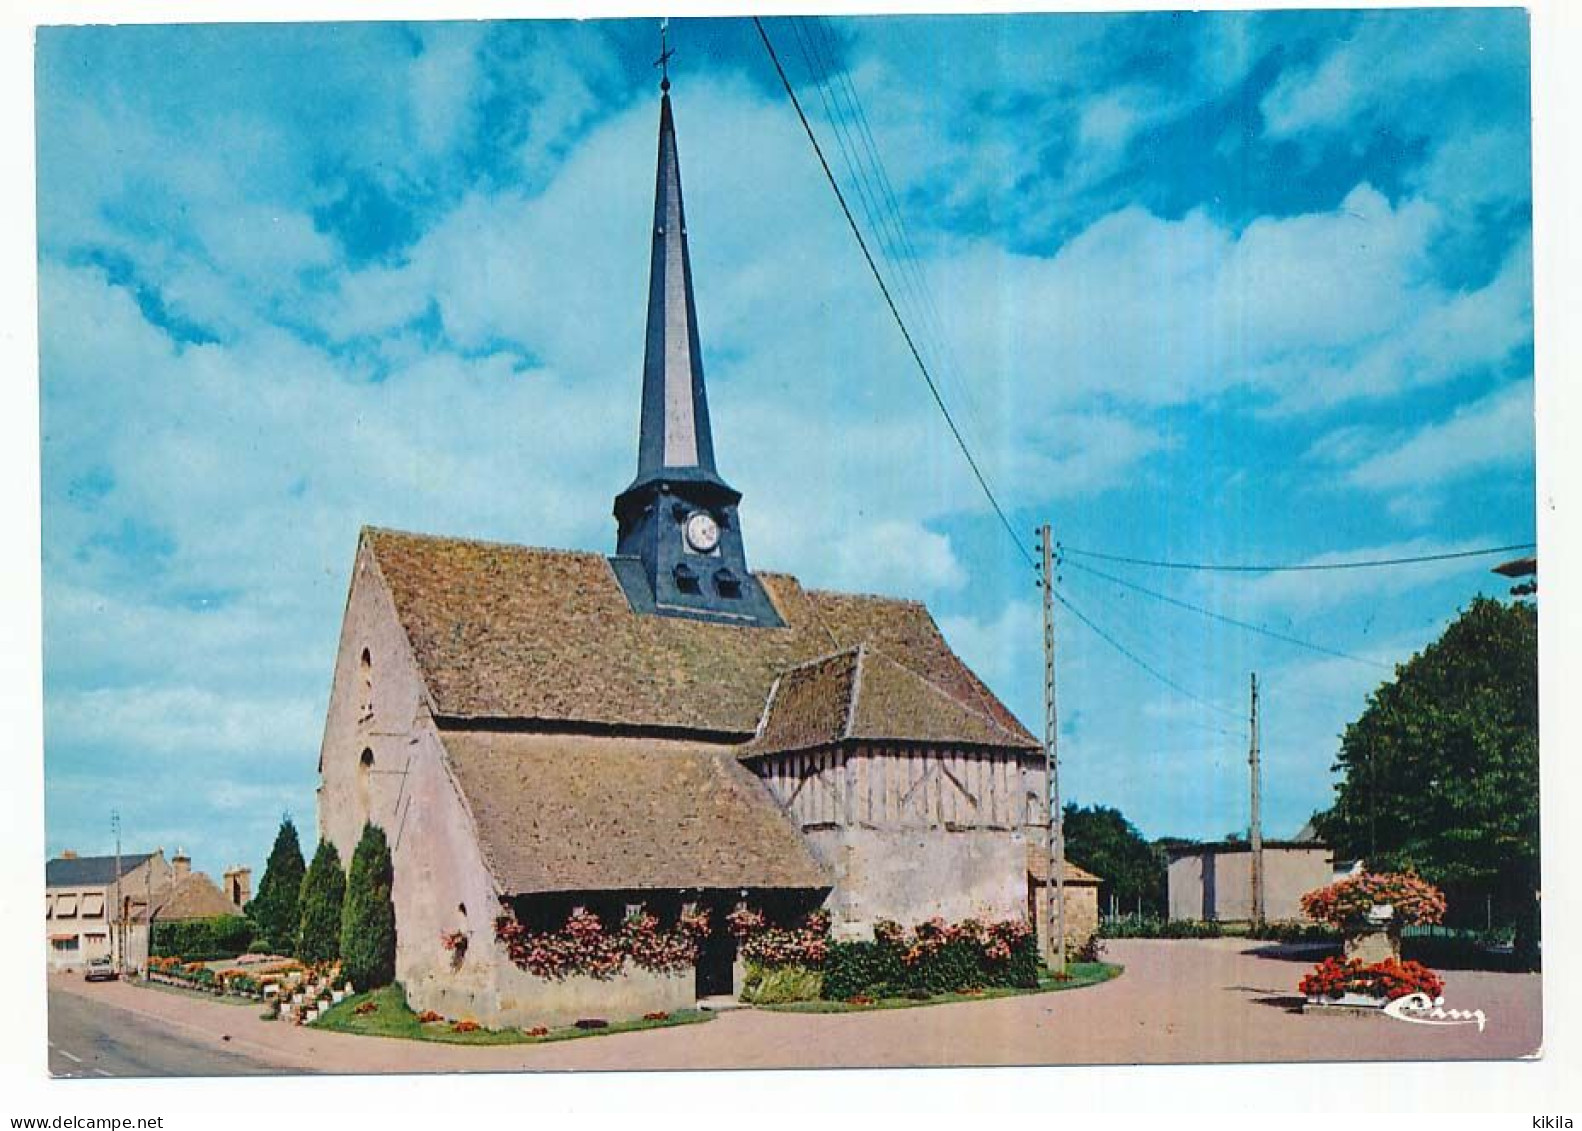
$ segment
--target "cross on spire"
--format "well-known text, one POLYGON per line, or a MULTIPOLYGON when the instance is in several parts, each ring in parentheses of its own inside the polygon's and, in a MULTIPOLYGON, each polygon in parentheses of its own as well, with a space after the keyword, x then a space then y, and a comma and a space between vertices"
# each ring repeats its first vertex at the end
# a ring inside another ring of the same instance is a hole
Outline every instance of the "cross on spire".
POLYGON ((661 91, 668 91, 670 87, 670 81, 668 77, 668 62, 675 54, 675 50, 668 48, 668 16, 661 19, 660 27, 661 45, 661 52, 653 65, 661 69, 662 74, 661 91))

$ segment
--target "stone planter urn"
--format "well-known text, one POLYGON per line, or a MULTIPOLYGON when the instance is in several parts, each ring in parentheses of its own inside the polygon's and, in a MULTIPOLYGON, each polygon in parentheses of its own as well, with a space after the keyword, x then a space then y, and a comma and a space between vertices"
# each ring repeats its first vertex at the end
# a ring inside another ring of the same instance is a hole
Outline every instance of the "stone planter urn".
POLYGON ((1344 955, 1346 959, 1357 959, 1369 965, 1389 960, 1399 961, 1401 950, 1401 925, 1392 906, 1388 904, 1378 904, 1371 907, 1360 927, 1348 930, 1344 942, 1344 955))

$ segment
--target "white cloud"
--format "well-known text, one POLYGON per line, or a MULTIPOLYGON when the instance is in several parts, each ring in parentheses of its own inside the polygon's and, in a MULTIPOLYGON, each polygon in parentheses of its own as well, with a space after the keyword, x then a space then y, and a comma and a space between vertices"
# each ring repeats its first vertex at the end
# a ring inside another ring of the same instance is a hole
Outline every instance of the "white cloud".
POLYGON ((1349 482, 1371 490, 1439 484, 1499 465, 1531 462, 1534 440, 1533 393, 1530 379, 1524 379, 1480 400, 1457 409, 1449 419, 1422 428, 1399 445, 1366 458, 1348 473, 1349 482))
POLYGON ((263 699, 234 699, 202 687, 158 685, 61 692, 52 695, 46 705, 46 732, 49 743, 117 749, 134 740, 139 751, 160 755, 176 753, 203 756, 209 766, 238 765, 238 755, 315 749, 322 724, 312 701, 294 697, 263 699))

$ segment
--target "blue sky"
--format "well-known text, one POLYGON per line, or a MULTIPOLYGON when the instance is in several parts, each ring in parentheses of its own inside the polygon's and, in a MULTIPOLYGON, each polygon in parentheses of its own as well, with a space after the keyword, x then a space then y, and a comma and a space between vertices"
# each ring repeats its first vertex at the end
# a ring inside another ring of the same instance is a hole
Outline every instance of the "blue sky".
MULTIPOLYGON (((654 21, 53 28, 37 38, 47 850, 106 851, 113 798, 133 847, 185 845, 203 868, 262 861, 283 809, 311 830, 317 747, 356 534, 361 524, 606 551, 614 548, 610 501, 630 478, 634 457, 657 107, 654 21)), ((1065 545, 1147 558, 1299 562, 1440 552, 1531 539, 1535 527, 1527 16, 1514 9, 838 20, 767 24, 855 206, 861 199, 844 165, 814 64, 847 74, 892 182, 911 246, 895 290, 950 404, 1020 532, 1048 519, 1065 545)), ((674 91, 718 464, 740 490, 749 561, 817 584, 925 599, 958 649, 1035 730, 1041 708, 1037 593, 927 396, 751 27, 742 21, 674 20, 674 91)), ((1059 670, 1067 795, 1120 807, 1150 835, 1216 836, 1245 825, 1245 701, 1250 670, 1263 682, 1266 831, 1287 836, 1328 800, 1337 736, 1390 666, 1426 644, 1473 594, 1505 592, 1485 560, 1308 576, 1165 573, 1085 562, 1167 595, 1356 657, 1312 653, 1164 604, 1067 564, 1060 590, 1120 643, 1191 695, 1163 685, 1062 610, 1059 670)))

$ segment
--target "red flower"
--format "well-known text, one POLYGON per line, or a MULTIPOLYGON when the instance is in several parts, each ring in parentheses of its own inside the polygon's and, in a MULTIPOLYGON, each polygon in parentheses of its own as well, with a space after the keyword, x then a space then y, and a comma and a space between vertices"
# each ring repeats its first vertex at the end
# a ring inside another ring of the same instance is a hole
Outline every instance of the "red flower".
POLYGON ((1434 971, 1414 961, 1402 962, 1392 959, 1366 966, 1360 959, 1341 960, 1331 956, 1325 959, 1300 981, 1298 989, 1309 998, 1337 998, 1346 993, 1355 993, 1387 1000, 1393 1000, 1414 993, 1422 993, 1434 999, 1443 994, 1444 982, 1434 971))

